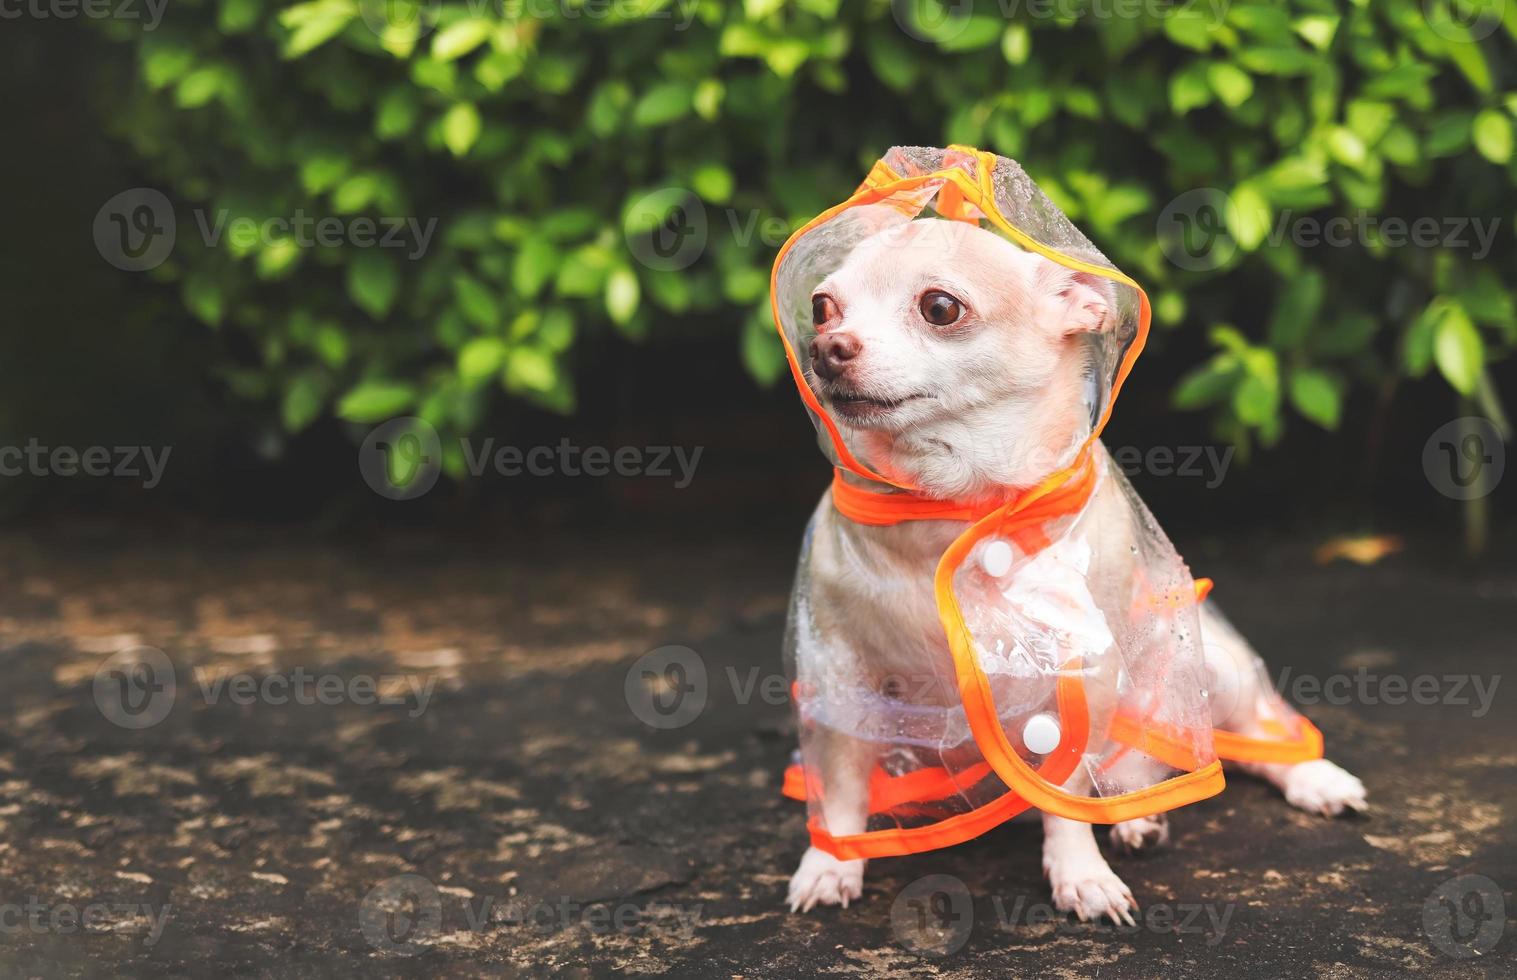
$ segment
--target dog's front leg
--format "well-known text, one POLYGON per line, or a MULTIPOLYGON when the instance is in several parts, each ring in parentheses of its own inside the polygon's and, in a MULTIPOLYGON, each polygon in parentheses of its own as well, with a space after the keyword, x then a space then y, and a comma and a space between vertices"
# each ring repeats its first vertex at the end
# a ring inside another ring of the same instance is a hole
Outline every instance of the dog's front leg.
MULTIPOLYGON (((1074 911, 1081 921, 1097 920, 1104 916, 1116 923, 1135 924, 1133 913, 1138 906, 1129 888, 1111 869, 1101 854, 1091 824, 1044 813, 1043 869, 1052 890, 1055 907, 1064 912, 1074 911)), ((1066 784, 1065 788, 1076 793, 1086 790, 1087 780, 1083 772, 1077 772, 1066 784)))
MULTIPOLYGON (((874 744, 825 729, 820 729, 812 734, 805 765, 817 765, 825 792, 821 804, 823 824, 828 834, 835 838, 861 833, 866 829, 868 810, 868 780, 877 755, 874 744)), ((865 859, 841 860, 814 845, 807 850, 789 883, 788 900, 792 912, 808 912, 817 904, 846 906, 862 894, 865 859)))

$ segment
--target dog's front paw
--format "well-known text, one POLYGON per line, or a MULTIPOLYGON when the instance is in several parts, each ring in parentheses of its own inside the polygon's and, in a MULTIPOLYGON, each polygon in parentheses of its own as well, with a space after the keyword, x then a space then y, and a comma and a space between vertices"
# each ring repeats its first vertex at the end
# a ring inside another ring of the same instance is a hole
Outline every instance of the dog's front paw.
POLYGON ((842 861, 815 847, 810 847, 789 882, 788 901, 791 912, 807 912, 817 905, 840 905, 846 908, 852 900, 861 897, 865 859, 842 861))
POLYGON ((1366 789, 1359 779, 1325 758, 1291 766, 1280 781, 1281 788, 1288 802, 1301 809, 1330 817, 1338 816, 1346 810, 1363 811, 1367 809, 1366 789))
POLYGON ((1119 822, 1111 827, 1110 838, 1113 847, 1121 853, 1134 854, 1151 851, 1168 844, 1170 838, 1167 814, 1161 813, 1156 815, 1119 822))
POLYGON ((1136 925, 1133 913, 1138 906, 1128 886, 1099 858, 1045 856, 1044 869, 1051 886, 1055 907, 1062 912, 1073 911, 1083 923, 1108 917, 1116 924, 1136 925))

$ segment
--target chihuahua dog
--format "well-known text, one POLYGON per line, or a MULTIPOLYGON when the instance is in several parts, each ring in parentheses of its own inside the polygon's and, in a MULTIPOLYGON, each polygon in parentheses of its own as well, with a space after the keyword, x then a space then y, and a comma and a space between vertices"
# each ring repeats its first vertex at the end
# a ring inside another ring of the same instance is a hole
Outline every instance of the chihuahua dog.
MULTIPOLYGON (((814 338, 805 378, 855 454, 891 481, 927 496, 960 501, 1001 501, 1048 476, 1090 432, 1089 370, 1079 334, 1115 328, 1111 283, 1053 263, 971 223, 928 218, 864 239, 812 294, 814 338)), ((883 678, 952 669, 932 592, 938 558, 967 525, 958 521, 923 520, 878 527, 858 524, 837 513, 828 494, 812 516, 809 597, 797 642, 817 644, 812 657, 846 657, 867 676, 883 678)), ((1057 908, 1087 920, 1133 921, 1134 895, 1103 859, 1090 824, 1044 813, 1043 867, 1057 908)), ((1215 726, 1249 735, 1259 730, 1254 686, 1266 684, 1245 641, 1204 602, 1199 613, 1209 671, 1240 688, 1210 702, 1215 726)), ((1327 816, 1366 808, 1366 792, 1359 779, 1329 761, 1240 766, 1274 784, 1297 807, 1327 816)), ((839 734, 822 742, 822 768, 852 775, 830 780, 824 806, 828 831, 837 836, 866 830, 868 773, 875 761, 867 744, 839 734)), ((865 860, 842 860, 811 846, 788 883, 791 911, 846 904, 861 896, 865 860)), ((1114 847, 1130 852, 1160 847, 1169 839, 1167 818, 1162 814, 1115 824, 1109 833, 1114 847)), ((1110 481, 1101 481, 1089 507, 1125 507, 1110 481)), ((1120 554, 1130 546, 1127 540, 1097 540, 1093 549, 1120 554)), ((1090 778, 1078 768, 1065 787, 1083 792, 1090 778)), ((1100 528, 1125 528, 1127 521, 1107 521, 1100 528)))

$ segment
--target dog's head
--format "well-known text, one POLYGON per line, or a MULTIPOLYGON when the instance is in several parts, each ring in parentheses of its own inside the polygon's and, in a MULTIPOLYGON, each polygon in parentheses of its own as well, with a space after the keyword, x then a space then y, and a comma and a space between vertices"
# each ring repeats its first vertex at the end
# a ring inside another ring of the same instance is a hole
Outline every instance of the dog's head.
POLYGON ((1090 428, 1089 351, 1081 336, 1113 329, 1115 316, 1109 281, 1075 272, 969 223, 924 218, 866 238, 812 293, 812 317, 817 334, 810 345, 808 381, 827 411, 843 426, 845 437, 886 477, 938 498, 977 499, 1032 485, 1055 469, 1090 428))

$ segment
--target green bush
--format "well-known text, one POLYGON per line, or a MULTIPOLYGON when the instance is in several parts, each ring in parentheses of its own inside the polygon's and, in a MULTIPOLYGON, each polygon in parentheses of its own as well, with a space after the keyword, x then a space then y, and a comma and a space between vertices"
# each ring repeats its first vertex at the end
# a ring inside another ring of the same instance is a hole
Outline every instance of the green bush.
POLYGON ((1434 370, 1499 418, 1487 366, 1517 345, 1517 314, 1501 270, 1513 269, 1515 94, 1503 91, 1517 34, 1517 4, 1495 5, 1505 21, 1482 19, 1459 0, 1245 0, 1163 4, 1156 0, 1002 0, 950 15, 930 1, 842 3, 838 0, 558 0, 417 3, 413 0, 178 0, 156 31, 112 21, 110 35, 136 48, 139 78, 111 93, 111 120, 179 210, 200 209, 208 219, 395 216, 439 222, 425 253, 342 244, 306 248, 288 236, 221 236, 214 247, 180 247, 150 275, 176 283, 188 311, 227 336, 218 376, 235 395, 268 406, 293 433, 329 412, 358 423, 413 412, 456 434, 472 429, 497 391, 569 413, 576 403, 569 356, 580 332, 610 330, 653 343, 713 323, 731 323, 735 354, 766 383, 784 370, 767 311, 768 265, 785 231, 846 195, 889 144, 968 142, 1015 157, 1108 255, 1150 289, 1160 330, 1204 331, 1215 353, 1178 384, 1176 405, 1213 411, 1220 436, 1243 443, 1277 441, 1290 414, 1335 428, 1349 393, 1434 370), (689 268, 652 267, 633 258, 650 191, 687 187, 705 204, 707 247, 689 268), (1466 224, 1468 247, 1404 245, 1377 216, 1498 222, 1484 255, 1466 224), (1314 245, 1296 231, 1334 216, 1358 222, 1344 246, 1314 245), (1167 257, 1197 242, 1192 224, 1211 237, 1199 261, 1167 257), (1203 187, 1209 207, 1186 212, 1182 195, 1203 187))

